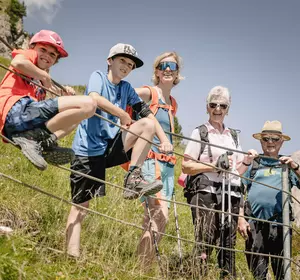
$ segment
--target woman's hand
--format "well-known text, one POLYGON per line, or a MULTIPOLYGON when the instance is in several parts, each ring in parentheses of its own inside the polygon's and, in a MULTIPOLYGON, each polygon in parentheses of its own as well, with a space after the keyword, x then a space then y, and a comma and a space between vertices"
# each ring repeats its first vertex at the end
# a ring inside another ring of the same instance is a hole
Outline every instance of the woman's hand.
POLYGON ((162 153, 166 153, 165 154, 173 152, 173 146, 169 141, 165 141, 161 143, 159 147, 159 151, 162 153))
POLYGON ((246 240, 248 239, 248 232, 250 232, 250 224, 246 221, 244 217, 239 217, 238 220, 238 228, 237 226, 238 231, 242 237, 246 240))

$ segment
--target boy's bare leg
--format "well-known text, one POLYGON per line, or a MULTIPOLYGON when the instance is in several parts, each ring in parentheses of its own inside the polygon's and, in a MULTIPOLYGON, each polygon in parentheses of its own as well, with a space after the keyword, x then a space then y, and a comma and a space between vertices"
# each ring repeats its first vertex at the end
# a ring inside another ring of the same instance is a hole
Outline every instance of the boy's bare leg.
POLYGON ((63 137, 71 132, 76 126, 80 122, 84 119, 92 116, 95 112, 96 108, 96 104, 94 100, 87 96, 67 96, 58 98, 58 105, 59 113, 47 122, 46 126, 50 132, 54 133, 57 132, 56 134, 50 134, 46 131, 40 128, 36 128, 32 130, 14 134, 12 138, 15 143, 20 146, 23 153, 35 166, 41 170, 45 170, 47 167, 47 162, 58 165, 69 163, 74 156, 74 152, 71 149, 58 147, 56 140, 63 137))
MULTIPOLYGON (((132 148, 133 148, 131 158, 131 166, 141 166, 145 160, 150 149, 151 144, 140 138, 134 135, 129 132, 122 132, 122 138, 124 145, 124 149, 126 152, 132 148)), ((144 118, 131 125, 129 129, 136 134, 143 137, 148 140, 152 141, 155 134, 155 126, 153 121, 147 118, 144 118)))
MULTIPOLYGON (((150 268, 154 258, 155 258, 155 250, 153 236, 153 232, 149 228, 150 222, 150 218, 148 214, 148 210, 144 204, 144 219, 143 223, 144 231, 139 242, 137 250, 138 257, 142 270, 146 271, 150 268)), ((163 201, 158 202, 153 198, 148 198, 149 207, 151 216, 152 224, 152 230, 159 232, 165 232, 166 225, 168 221, 168 207, 167 202, 163 201)), ((162 236, 160 234, 156 234, 156 239, 159 244, 162 236)))
POLYGON ((124 183, 124 193, 123 195, 125 199, 136 199, 140 195, 146 195, 146 196, 154 194, 161 190, 163 186, 162 182, 160 180, 156 180, 150 183, 144 180, 141 171, 141 167, 144 162, 151 147, 151 144, 144 140, 138 137, 141 136, 147 140, 152 141, 155 134, 155 125, 153 120, 147 118, 143 118, 130 126, 130 131, 134 132, 137 136, 134 135, 129 132, 123 132, 122 137, 124 148, 126 152, 132 148, 131 161, 131 167, 125 178, 124 183))
POLYGON ((75 129, 76 129, 79 124, 78 122, 77 124, 75 124, 69 127, 64 129, 65 130, 59 130, 54 133, 56 135, 57 139, 59 139, 63 138, 69 134, 75 129))
POLYGON ((91 97, 85 96, 66 96, 64 97, 58 97, 58 103, 59 113, 51 119, 46 123, 46 127, 53 133, 60 130, 66 130, 70 132, 69 128, 75 124, 79 123, 83 120, 89 118, 94 115, 96 108, 96 103, 91 97))
MULTIPOLYGON (((79 208, 75 206, 72 206, 68 217, 66 229, 66 244, 67 254, 74 257, 79 257, 80 255, 80 241, 81 227, 83 220, 87 213, 87 211, 79 208)), ((89 207, 89 201, 79 204, 87 208, 89 207)))

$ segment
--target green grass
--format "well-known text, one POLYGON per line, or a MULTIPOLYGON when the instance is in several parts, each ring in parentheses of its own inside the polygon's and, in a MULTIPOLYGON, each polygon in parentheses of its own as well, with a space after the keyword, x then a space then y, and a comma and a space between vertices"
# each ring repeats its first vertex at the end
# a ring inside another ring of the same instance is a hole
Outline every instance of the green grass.
MULTIPOLYGON (((1 191, 0 198, 0 219, 4 225, 14 227, 14 234, 8 237, 1 237, 0 242, 1 259, 0 263, 0 279, 148 279, 147 276, 160 277, 158 266, 154 264, 153 270, 146 275, 142 274, 137 264, 136 247, 141 234, 141 230, 92 214, 88 215, 84 223, 82 235, 82 257, 77 261, 68 258, 61 252, 54 250, 63 251, 65 239, 64 230, 70 206, 24 187, 18 184, 2 178, 0 182, 1 191)), ((2 173, 8 174, 29 184, 38 186, 51 193, 66 199, 70 198, 68 172, 50 166, 46 171, 42 172, 35 169, 22 155, 20 151, 7 144, 0 144, 1 153, 0 158, 0 169, 2 173)), ((90 208, 113 217, 136 224, 141 225, 143 210, 139 201, 125 201, 122 197, 122 191, 107 185, 107 197, 92 200, 90 208)), ((173 275, 167 267, 168 260, 177 257, 177 241, 165 236, 160 245, 160 250, 165 270, 169 272, 169 279, 192 279, 173 275)), ((178 211, 182 237, 193 240, 193 229, 189 207, 178 205, 178 211)), ((124 171, 118 167, 108 171, 107 180, 122 186, 124 171)), ((249 279, 243 254, 237 254, 237 260, 238 273, 249 279)), ((176 236, 173 208, 171 208, 170 219, 166 232, 176 236)), ((177 200, 185 202, 181 187, 177 186, 177 200)), ((193 245, 183 243, 184 254, 188 255, 192 250, 193 245)), ((215 263, 208 279, 215 279, 217 272, 217 267, 215 263)), ((63 140, 62 145, 71 146, 72 136, 63 140)), ((180 165, 176 166, 176 178, 180 171, 180 165)), ((239 249, 243 246, 239 239, 239 249)))
MULTIPOLYGON (((0 56, 0 63, 7 67, 10 65, 10 60, 0 56)), ((7 71, 1 67, 0 68, 0 81, 1 81, 7 71)), ((2 44, 1 41, 0 44, 2 44)))

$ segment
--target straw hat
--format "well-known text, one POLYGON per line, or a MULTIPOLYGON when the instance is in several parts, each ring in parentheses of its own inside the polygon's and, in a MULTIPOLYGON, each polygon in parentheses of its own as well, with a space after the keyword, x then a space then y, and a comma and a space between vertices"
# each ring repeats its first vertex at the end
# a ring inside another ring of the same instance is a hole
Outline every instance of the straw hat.
POLYGON ((291 138, 289 136, 282 133, 282 123, 276 120, 274 121, 266 121, 262 129, 261 133, 257 133, 253 134, 253 137, 258 140, 261 140, 263 134, 267 134, 269 133, 276 134, 280 135, 283 139, 285 141, 289 141, 291 138))

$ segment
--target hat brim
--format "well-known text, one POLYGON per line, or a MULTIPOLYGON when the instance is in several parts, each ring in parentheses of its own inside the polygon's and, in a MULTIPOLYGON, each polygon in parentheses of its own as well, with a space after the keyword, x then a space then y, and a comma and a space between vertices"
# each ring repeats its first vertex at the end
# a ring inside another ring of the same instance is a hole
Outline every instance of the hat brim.
POLYGON ((108 58, 109 60, 109 58, 113 58, 119 56, 121 56, 129 58, 134 61, 135 65, 135 68, 139 68, 139 67, 143 66, 144 62, 140 59, 136 57, 126 53, 119 53, 113 56, 108 58))
MULTIPOLYGON (((292 139, 287 135, 279 133, 272 133, 273 134, 279 135, 284 141, 288 141, 292 139)), ((262 135, 269 134, 271 133, 271 132, 269 133, 256 133, 252 135, 255 139, 260 140, 262 139, 262 135)))

